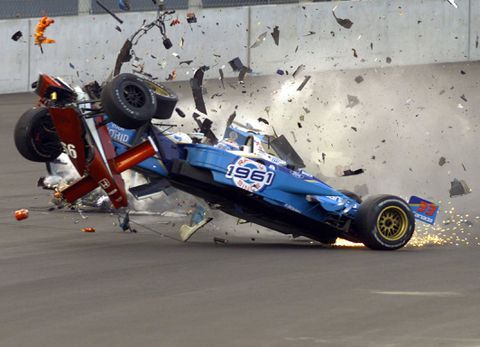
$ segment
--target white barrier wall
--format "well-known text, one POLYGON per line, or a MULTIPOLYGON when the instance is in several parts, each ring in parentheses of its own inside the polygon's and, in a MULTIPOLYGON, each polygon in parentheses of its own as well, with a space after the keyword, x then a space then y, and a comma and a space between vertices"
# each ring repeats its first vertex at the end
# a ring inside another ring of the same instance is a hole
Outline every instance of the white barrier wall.
MULTIPOLYGON (((480 30, 480 2, 473 0, 458 0, 459 9, 455 9, 447 1, 433 0, 366 0, 359 1, 325 2, 215 9, 202 9, 197 11, 198 23, 191 26, 185 23, 185 10, 177 13, 183 24, 166 28, 174 46, 170 51, 164 50, 158 31, 145 36, 135 51, 145 62, 145 71, 163 79, 175 68, 178 80, 189 80, 193 69, 206 64, 212 68, 206 77, 216 78, 220 67, 226 65, 226 76, 234 76, 227 62, 238 56, 259 75, 274 74, 277 69, 291 70, 304 63, 307 71, 363 68, 390 65, 404 65, 462 61, 479 59, 480 51, 476 43, 480 30), (354 23, 351 29, 342 28, 331 14, 335 5, 338 18, 348 18, 354 23), (280 26, 280 44, 276 47, 270 34, 274 26, 280 26), (269 32, 264 43, 257 48, 249 48, 262 32, 269 32), (195 60, 190 66, 178 63, 185 60, 195 60), (183 37, 184 47, 178 46, 183 37), (352 48, 358 53, 355 59, 352 48), (178 53, 179 59, 171 54, 178 53)), ((28 42, 14 42, 9 38, 16 31, 21 29, 25 36, 33 32, 38 19, 28 19, 0 21, 2 60, 0 67, 0 93, 26 92, 40 71, 83 82, 95 79, 102 80, 111 73, 118 52, 126 38, 147 19, 155 17, 153 12, 119 14, 124 21, 121 33, 114 29, 117 22, 108 15, 91 15, 55 18, 56 23, 47 30, 47 36, 57 40, 57 44, 46 46, 42 55, 38 47, 33 46, 32 37, 25 37, 28 42)))

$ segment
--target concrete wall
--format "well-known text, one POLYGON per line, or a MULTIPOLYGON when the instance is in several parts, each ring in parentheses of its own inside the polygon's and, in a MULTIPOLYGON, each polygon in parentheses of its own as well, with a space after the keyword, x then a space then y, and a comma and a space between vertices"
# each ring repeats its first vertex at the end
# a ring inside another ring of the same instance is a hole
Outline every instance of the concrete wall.
MULTIPOLYGON (((158 32, 153 32, 143 38, 139 46, 135 48, 137 55, 145 59, 145 71, 163 79, 175 68, 179 80, 188 80, 191 76, 193 68, 203 65, 212 67, 206 78, 218 78, 218 69, 227 63, 225 71, 229 77, 234 75, 227 62, 238 55, 245 64, 250 64, 256 74, 263 75, 274 74, 277 69, 291 70, 304 63, 308 72, 336 69, 353 69, 385 66, 387 56, 391 59, 391 65, 404 65, 462 61, 479 59, 480 53, 476 43, 480 30, 480 3, 473 0, 458 0, 459 8, 455 9, 447 1, 431 0, 354 1, 311 3, 214 9, 201 9, 197 11, 198 23, 190 26, 185 23, 168 28, 168 33, 175 45, 168 53, 164 50, 158 32), (269 34, 263 44, 255 48, 249 48, 262 32, 270 33, 277 24, 280 29, 280 46, 275 46, 269 34), (335 5, 337 17, 351 19, 354 23, 352 29, 346 29, 337 24, 331 12, 335 5), (193 60, 192 65, 178 65, 181 60, 193 60), (183 49, 178 45, 182 37, 184 41, 183 49), (357 51, 358 58, 354 58, 352 48, 357 51), (172 56, 173 52, 180 54, 180 59, 172 56), (311 31, 316 34, 306 36, 311 31)), ((75 17, 58 17, 55 24, 47 30, 47 36, 57 39, 57 44, 46 46, 43 53, 29 41, 15 42, 9 39, 16 30, 22 30, 25 35, 32 33, 38 19, 29 19, 0 21, 2 60, 0 67, 0 93, 27 91, 39 72, 63 76, 75 82, 85 82, 94 79, 102 80, 110 74, 114 65, 116 56, 124 41, 146 19, 153 18, 153 12, 119 14, 124 21, 121 33, 115 30, 116 22, 108 15, 87 15, 75 17)), ((185 11, 178 11, 180 20, 185 18, 185 11)), ((126 66, 124 71, 130 71, 130 67, 126 66)))

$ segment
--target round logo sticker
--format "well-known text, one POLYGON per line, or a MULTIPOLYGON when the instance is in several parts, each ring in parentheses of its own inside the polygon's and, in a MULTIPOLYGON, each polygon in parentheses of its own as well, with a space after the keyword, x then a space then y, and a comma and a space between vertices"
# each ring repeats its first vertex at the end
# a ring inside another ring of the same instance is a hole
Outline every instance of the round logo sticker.
POLYGON ((236 186, 247 191, 254 192, 260 191, 271 184, 275 175, 274 171, 269 171, 265 165, 246 158, 239 158, 236 162, 228 166, 227 169, 226 178, 231 178, 236 186))

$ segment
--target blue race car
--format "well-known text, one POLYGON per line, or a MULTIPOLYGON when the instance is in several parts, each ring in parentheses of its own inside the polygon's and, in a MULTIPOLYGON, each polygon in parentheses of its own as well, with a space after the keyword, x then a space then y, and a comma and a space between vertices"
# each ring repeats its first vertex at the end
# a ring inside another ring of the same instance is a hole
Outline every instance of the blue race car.
MULTIPOLYGON (((169 131, 168 127, 152 124, 153 119, 169 119, 176 108, 177 96, 167 87, 130 74, 119 74, 100 91, 84 90, 71 87, 57 78, 55 88, 37 87, 46 109, 42 110, 44 119, 50 115, 54 126, 48 129, 56 132, 57 139, 45 135, 37 142, 22 143, 27 136, 20 126, 16 131, 16 143, 20 153, 32 161, 32 151, 51 153, 49 159, 59 155, 59 145, 52 154, 52 142, 58 141, 83 177, 77 185, 60 193, 70 202, 98 186, 104 189, 116 207, 122 206, 122 182, 118 173, 129 167, 147 177, 147 184, 129 189, 136 197, 172 187, 204 199, 210 206, 233 216, 294 236, 304 236, 330 245, 340 238, 362 243, 371 249, 394 250, 406 245, 414 233, 415 217, 409 205, 401 198, 390 195, 373 196, 363 201, 352 192, 336 190, 303 170, 303 162, 284 136, 270 136, 237 124, 230 118, 223 139, 216 139, 210 130, 208 118, 202 122, 199 113, 194 116, 199 126, 199 133, 190 136, 169 131), (42 147, 46 141, 50 145, 48 149, 42 147)), ((24 124, 29 121, 20 119, 19 123, 24 124)), ((34 123, 28 129, 36 128, 34 123)))

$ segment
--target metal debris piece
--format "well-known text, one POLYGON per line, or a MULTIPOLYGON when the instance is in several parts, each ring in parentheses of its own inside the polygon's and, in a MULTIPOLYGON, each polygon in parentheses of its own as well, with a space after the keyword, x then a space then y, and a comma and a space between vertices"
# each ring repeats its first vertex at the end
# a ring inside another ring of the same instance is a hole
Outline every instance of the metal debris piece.
POLYGON ((465 172, 466 171, 468 170, 466 168, 463 162, 462 164, 462 166, 465 172))
POLYGON ((304 80, 297 89, 297 91, 302 91, 305 86, 311 78, 312 77, 308 75, 306 76, 305 76, 304 80))
POLYGON ((250 48, 255 48, 261 45, 266 39, 268 32, 264 32, 257 37, 256 41, 252 44, 250 48))
POLYGON ((81 231, 88 233, 94 233, 96 231, 95 228, 91 227, 86 227, 88 228, 82 228, 81 231))
POLYGON ((317 33, 313 31, 309 31, 306 35, 303 36, 309 36, 314 35, 317 33))
POLYGON ((130 0, 118 0, 117 3, 118 3, 118 7, 123 11, 130 11, 131 7, 130 4, 130 0))
POLYGON ((355 127, 353 126, 352 126, 351 125, 351 129, 356 132, 359 130, 355 127))
POLYGON ((207 114, 207 111, 203 97, 202 87, 203 83, 204 73, 210 68, 206 66, 203 66, 195 71, 194 76, 190 81, 190 85, 191 87, 196 109, 204 114, 207 114))
POLYGON ((127 39, 121 49, 117 57, 113 75, 115 76, 119 74, 121 70, 123 64, 131 61, 132 57, 131 50, 133 45, 131 41, 127 39))
POLYGON ((442 166, 446 164, 446 158, 442 156, 442 158, 441 156, 438 163, 440 167, 441 166, 442 166))
POLYGON ((192 60, 187 60, 183 61, 180 61, 179 64, 180 65, 184 64, 189 65, 194 61, 192 60))
POLYGON ((182 23, 180 21, 178 18, 178 17, 174 19, 170 22, 170 25, 171 27, 182 23))
POLYGON ((470 193, 471 193, 471 189, 468 186, 464 180, 462 180, 454 179, 451 183, 451 187, 449 192, 450 196, 451 197, 464 195, 470 193))
POLYGON ((463 101, 468 102, 468 101, 463 93, 461 97, 460 97, 463 101))
POLYGON ((224 77, 224 73, 222 68, 219 69, 220 80, 222 84, 223 89, 225 89, 224 77))
POLYGON ((175 108, 176 113, 182 118, 185 118, 186 116, 186 115, 181 109, 177 107, 178 108, 175 108))
POLYGON ((455 0, 447 0, 453 7, 457 9, 458 7, 458 6, 455 2, 455 0))
POLYGON ((276 73, 281 76, 283 76, 285 73, 283 70, 279 69, 277 69, 276 73))
POLYGON ((279 28, 278 26, 275 26, 272 33, 271 34, 272 37, 276 45, 278 46, 279 44, 280 33, 279 28))
POLYGON ((268 119, 267 121, 265 118, 259 117, 257 120, 260 122, 265 123, 263 124, 269 125, 268 119))
POLYGON ((243 67, 240 71, 238 78, 238 80, 242 85, 244 82, 245 77, 248 72, 250 72, 252 71, 248 68, 247 67, 243 67))
POLYGON ((194 12, 188 12, 186 15, 187 21, 189 24, 196 23, 197 23, 197 18, 194 12))
POLYGON ((352 48, 353 54, 354 57, 357 58, 358 58, 358 56, 357 52, 355 48, 352 48))
POLYGON ((115 28, 118 32, 122 32, 122 29, 117 25, 115 28))
POLYGON ((177 75, 176 70, 173 70, 168 76, 166 79, 168 81, 172 81, 176 79, 177 75))
POLYGON ((338 24, 347 29, 350 29, 354 23, 351 20, 347 19, 342 19, 337 17, 334 11, 332 11, 332 13, 338 24))
POLYGON ((123 20, 122 20, 110 10, 98 0, 96 0, 96 3, 104 10, 108 13, 116 20, 121 24, 123 24, 123 20))
POLYGON ((349 169, 348 170, 344 170, 343 172, 343 176, 350 176, 362 174, 364 173, 364 169, 360 169, 354 170, 353 171, 349 169))
POLYGON ((346 108, 352 108, 359 104, 360 102, 357 96, 347 95, 348 105, 347 103, 346 108))
POLYGON ((294 78, 302 72, 304 71, 305 67, 305 66, 306 65, 302 64, 300 65, 299 65, 292 75, 294 78))
POLYGON ((21 38, 23 37, 23 33, 20 31, 18 31, 14 33, 11 37, 11 38, 13 41, 17 41, 21 38))
POLYGON ((364 80, 364 78, 363 77, 359 75, 360 76, 358 76, 354 79, 357 84, 359 84, 363 82, 364 80))
POLYGON ((387 57, 386 59, 386 63, 389 64, 392 62, 392 58, 391 57, 387 57))
POLYGON ((242 62, 239 57, 237 57, 228 62, 231 67, 233 70, 234 71, 240 71, 245 67, 243 63, 242 62))
POLYGON ((20 221, 28 218, 29 216, 29 210, 27 209, 21 209, 14 212, 14 215, 17 221, 20 221))
POLYGON ((298 128, 302 128, 302 124, 299 122, 297 122, 297 124, 298 128))
POLYGON ((75 66, 71 63, 69 63, 69 67, 73 69, 75 69, 75 66))

